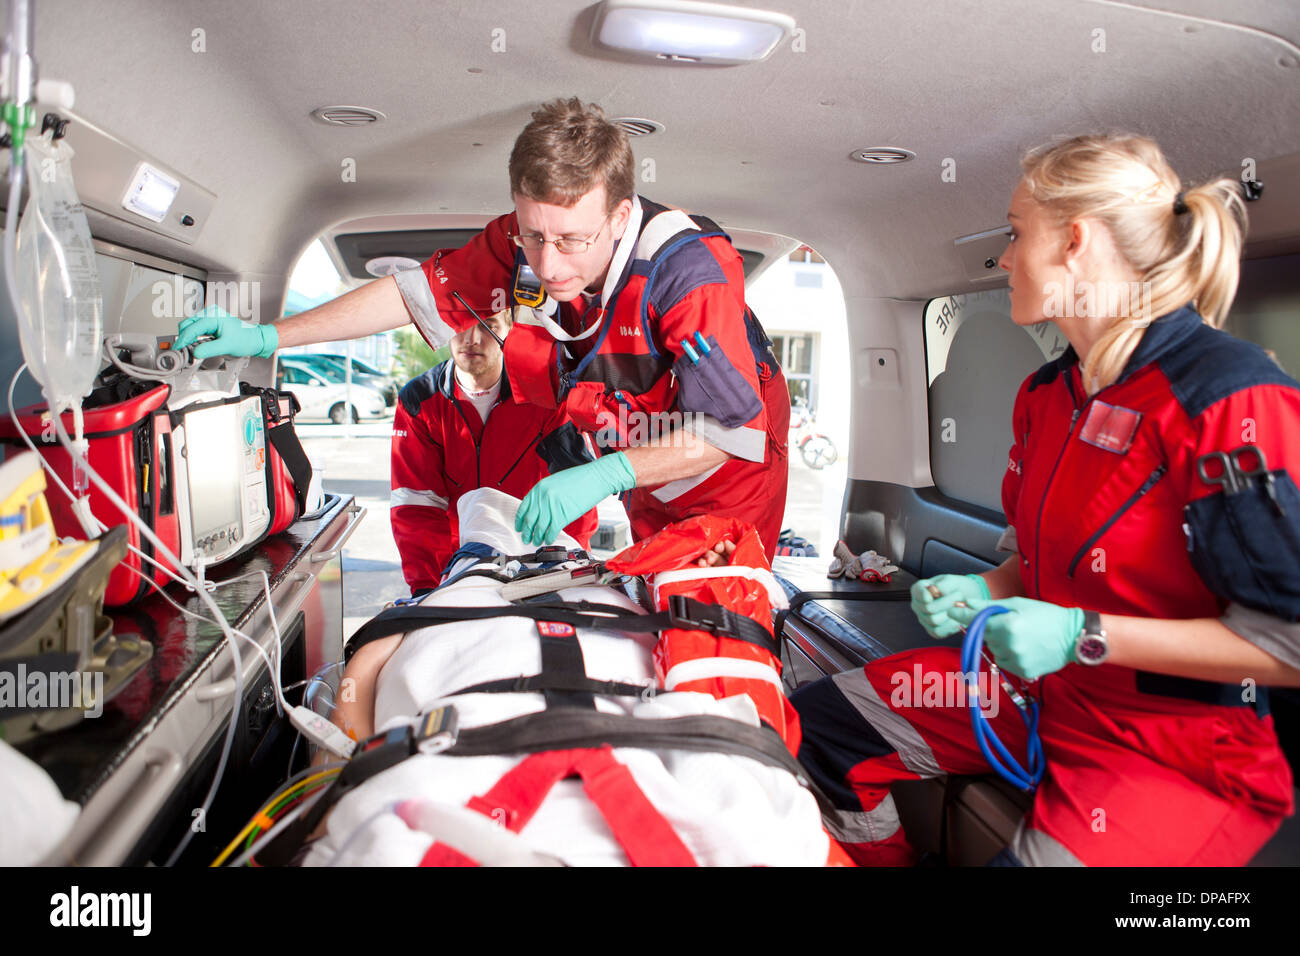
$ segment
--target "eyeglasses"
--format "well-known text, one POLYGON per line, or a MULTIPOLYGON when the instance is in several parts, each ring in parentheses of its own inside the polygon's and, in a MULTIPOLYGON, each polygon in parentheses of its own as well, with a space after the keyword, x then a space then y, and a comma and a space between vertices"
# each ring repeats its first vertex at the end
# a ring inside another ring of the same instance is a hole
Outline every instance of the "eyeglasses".
POLYGON ((535 234, 511 234, 510 237, 516 246, 527 251, 539 251, 546 243, 553 243, 557 251, 563 254, 576 254, 586 252, 593 243, 611 217, 612 213, 607 215, 595 232, 585 239, 566 237, 562 237, 554 239, 545 239, 535 234))

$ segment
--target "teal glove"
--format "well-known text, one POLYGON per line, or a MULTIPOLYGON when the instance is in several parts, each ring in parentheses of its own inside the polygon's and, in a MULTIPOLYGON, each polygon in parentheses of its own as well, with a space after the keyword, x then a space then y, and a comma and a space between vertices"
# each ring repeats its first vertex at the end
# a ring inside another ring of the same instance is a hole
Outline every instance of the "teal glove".
POLYGON ((199 336, 208 335, 216 336, 214 341, 202 343, 193 349, 194 358, 199 360, 222 355, 270 358, 278 346, 278 333, 272 324, 253 324, 233 316, 216 306, 209 306, 195 315, 182 320, 178 326, 178 334, 172 348, 180 349, 190 346, 199 336))
POLYGON ((1045 602, 1019 597, 969 602, 969 608, 952 608, 948 616, 967 627, 978 611, 993 603, 1008 609, 1009 613, 995 615, 987 619, 984 630, 984 643, 1001 667, 1028 680, 1035 680, 1042 676, 1059 670, 1075 660, 1074 651, 1075 643, 1084 626, 1084 611, 1080 608, 1068 608, 1045 602))
POLYGON ((552 543, 565 526, 595 506, 607 496, 631 489, 635 486, 636 476, 624 453, 605 454, 593 462, 566 469, 543 479, 534 486, 523 500, 518 510, 515 526, 527 544, 536 546, 552 543))
POLYGON ((989 600, 990 593, 982 576, 973 574, 965 575, 945 574, 916 582, 910 589, 912 610, 926 631, 933 637, 943 639, 960 632, 960 628, 950 617, 949 612, 957 601, 968 603, 978 600, 989 600), (927 589, 931 584, 939 589, 942 597, 934 598, 927 589))

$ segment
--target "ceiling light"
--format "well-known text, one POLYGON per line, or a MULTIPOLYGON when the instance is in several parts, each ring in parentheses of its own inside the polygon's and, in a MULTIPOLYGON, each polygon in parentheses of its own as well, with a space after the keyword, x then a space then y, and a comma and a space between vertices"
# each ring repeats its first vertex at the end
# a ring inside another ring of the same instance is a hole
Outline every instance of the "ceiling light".
POLYGON ((785 38, 793 33, 796 21, 784 14, 688 0, 602 0, 593 23, 592 39, 597 45, 638 55, 678 61, 733 65, 759 61, 767 58, 785 38))
POLYGON ((849 157, 855 161, 875 165, 886 165, 903 163, 915 158, 915 153, 904 149, 893 147, 861 148, 852 152, 849 157))
POLYGON ((126 208, 156 223, 164 220, 179 190, 179 181, 147 163, 141 162, 136 169, 121 203, 126 208))

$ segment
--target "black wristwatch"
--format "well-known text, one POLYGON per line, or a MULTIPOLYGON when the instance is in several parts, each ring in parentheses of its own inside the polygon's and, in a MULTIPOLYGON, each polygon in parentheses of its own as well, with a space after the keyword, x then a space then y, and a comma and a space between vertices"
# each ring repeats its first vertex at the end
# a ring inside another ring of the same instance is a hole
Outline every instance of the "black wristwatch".
POLYGON ((1076 639, 1074 650, 1075 658, 1079 663, 1090 666, 1095 666, 1105 661, 1109 655, 1109 646, 1106 633, 1102 628, 1100 614, 1094 611, 1084 611, 1084 628, 1076 639))

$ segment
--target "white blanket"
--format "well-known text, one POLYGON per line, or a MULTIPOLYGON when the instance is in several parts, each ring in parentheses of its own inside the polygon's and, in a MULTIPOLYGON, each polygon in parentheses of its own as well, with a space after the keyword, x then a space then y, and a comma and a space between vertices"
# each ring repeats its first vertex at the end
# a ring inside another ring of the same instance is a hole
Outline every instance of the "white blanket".
MULTIPOLYGON (((749 758, 730 755, 616 747, 615 754, 701 865, 822 865, 829 847, 814 798, 787 772, 749 758)), ((401 801, 416 800, 441 811, 436 840, 481 859, 484 840, 470 838, 488 818, 462 808, 471 797, 484 794, 522 758, 518 755, 465 757, 420 754, 379 775, 340 801, 330 814, 328 835, 313 845, 305 864, 417 865, 436 837, 409 825, 394 812, 401 801)), ((540 644, 535 623, 522 618, 503 618, 425 628, 409 633, 381 672, 377 683, 376 730, 390 729, 440 704, 455 703, 461 728, 485 725, 545 709, 541 693, 449 694, 482 681, 539 673, 540 644)), ((578 779, 560 781, 518 836, 497 829, 507 860, 512 846, 574 865, 626 865, 627 858, 578 779)), ((589 677, 652 686, 654 634, 578 631, 589 677)), ((747 696, 720 700, 698 693, 667 693, 652 698, 596 697, 597 710, 655 719, 707 713, 758 726, 756 710, 747 696)), ((513 531, 515 500, 488 490, 461 498, 462 542, 467 530, 505 553, 529 552, 513 531)), ((425 604, 478 606, 506 604, 497 594, 499 583, 487 577, 470 577, 428 595, 425 604)), ((642 610, 613 586, 566 589, 560 596, 642 610)))

